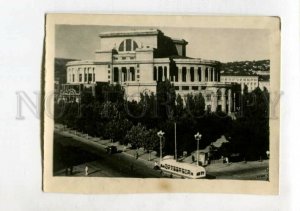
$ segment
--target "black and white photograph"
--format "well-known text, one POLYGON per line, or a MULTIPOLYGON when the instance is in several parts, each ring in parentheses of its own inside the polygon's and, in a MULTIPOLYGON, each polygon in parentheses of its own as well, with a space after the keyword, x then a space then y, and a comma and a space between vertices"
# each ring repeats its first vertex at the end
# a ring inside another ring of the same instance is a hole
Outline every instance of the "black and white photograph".
MULTIPOLYGON (((175 26, 148 24, 116 24, 74 23, 57 23, 53 25, 51 48, 51 69, 46 69, 46 85, 52 87, 52 101, 45 101, 45 112, 49 106, 53 108, 52 129, 45 127, 46 133, 53 133, 47 142, 51 142, 52 149, 48 155, 51 165, 48 170, 51 177, 65 180, 72 179, 104 178, 117 179, 155 179, 180 183, 193 180, 199 184, 207 182, 211 184, 217 181, 226 181, 230 185, 231 181, 251 181, 269 185, 278 178, 278 131, 274 132, 279 120, 277 94, 275 87, 279 79, 278 60, 274 62, 274 54, 278 54, 279 49, 273 27, 279 25, 279 18, 262 18, 265 25, 259 23, 257 27, 221 27, 201 24, 188 27, 181 25, 175 26), (271 121, 276 122, 272 129, 271 121), (275 45, 278 51, 274 52, 275 45)), ((239 21, 233 18, 232 23, 239 21)))

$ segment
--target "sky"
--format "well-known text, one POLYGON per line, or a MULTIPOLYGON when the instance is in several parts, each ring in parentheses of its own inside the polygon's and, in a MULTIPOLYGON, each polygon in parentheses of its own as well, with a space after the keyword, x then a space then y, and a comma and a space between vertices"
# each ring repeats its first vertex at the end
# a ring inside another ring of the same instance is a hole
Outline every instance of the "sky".
POLYGON ((149 29, 158 28, 167 36, 174 38, 185 39, 188 43, 186 51, 186 55, 189 57, 213 60, 224 62, 261 60, 270 59, 269 44, 269 31, 264 29, 252 29, 202 28, 148 27, 138 27, 116 26, 101 26, 79 25, 57 25, 55 33, 55 51, 57 59, 58 58, 85 59, 92 60, 94 59, 94 53, 100 46, 100 39, 97 35, 101 32, 114 31, 124 31, 134 29, 149 29))

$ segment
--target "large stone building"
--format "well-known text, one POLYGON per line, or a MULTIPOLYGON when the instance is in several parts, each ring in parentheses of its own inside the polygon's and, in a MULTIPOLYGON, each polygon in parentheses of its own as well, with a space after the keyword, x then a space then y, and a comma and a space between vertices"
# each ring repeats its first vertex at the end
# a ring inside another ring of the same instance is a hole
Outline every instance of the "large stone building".
POLYGON ((247 86, 249 92, 253 91, 254 90, 258 87, 262 90, 266 89, 269 91, 270 88, 269 75, 221 75, 220 80, 221 82, 228 83, 235 83, 240 85, 242 93, 243 93, 245 86, 247 86))
POLYGON ((253 91, 253 90, 259 86, 259 77, 256 75, 221 75, 220 80, 221 82, 228 83, 236 83, 241 85, 241 90, 243 91, 246 85, 247 87, 249 92, 253 91))
POLYGON ((63 85, 61 93, 61 99, 80 96, 80 91, 84 88, 91 88, 93 91, 97 82, 107 82, 111 84, 120 84, 124 87, 127 97, 138 100, 139 94, 143 92, 151 92, 156 93, 157 85, 159 82, 167 80, 174 84, 177 93, 183 96, 189 93, 197 93, 201 92, 205 99, 206 109, 213 112, 219 110, 230 114, 234 109, 234 95, 232 92, 232 84, 220 81, 220 63, 216 61, 206 60, 195 58, 190 58, 186 56, 186 45, 189 43, 183 39, 174 39, 167 36, 159 30, 154 29, 143 30, 112 32, 107 32, 99 34, 100 49, 95 50, 95 60, 85 60, 68 62, 66 66, 67 76, 67 83, 63 85))

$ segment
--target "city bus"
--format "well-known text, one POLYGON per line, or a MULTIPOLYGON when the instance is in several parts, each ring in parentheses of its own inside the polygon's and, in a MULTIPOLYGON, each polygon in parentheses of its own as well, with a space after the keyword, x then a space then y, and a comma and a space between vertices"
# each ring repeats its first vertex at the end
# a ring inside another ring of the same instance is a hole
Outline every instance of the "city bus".
POLYGON ((182 178, 187 178, 194 179, 205 178, 206 176, 206 172, 205 168, 201 166, 197 166, 192 164, 186 163, 177 162, 176 160, 172 159, 167 159, 161 161, 160 167, 162 171, 162 173, 166 173, 170 175, 171 176, 178 176, 182 178))

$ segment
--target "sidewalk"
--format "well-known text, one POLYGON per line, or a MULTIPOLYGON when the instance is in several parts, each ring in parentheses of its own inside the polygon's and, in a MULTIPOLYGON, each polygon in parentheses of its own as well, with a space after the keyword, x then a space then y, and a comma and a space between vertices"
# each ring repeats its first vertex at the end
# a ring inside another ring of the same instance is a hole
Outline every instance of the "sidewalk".
POLYGON ((119 144, 119 142, 112 142, 109 140, 105 139, 101 139, 97 137, 92 137, 87 134, 82 133, 75 130, 70 130, 72 129, 66 128, 60 124, 56 124, 55 127, 55 131, 65 136, 75 137, 80 139, 87 143, 88 142, 93 144, 91 145, 96 145, 104 149, 105 147, 110 146, 112 145, 117 147, 117 150, 128 156, 132 157, 136 159, 136 153, 138 153, 138 157, 137 161, 140 161, 147 165, 148 167, 153 168, 154 166, 155 161, 159 163, 159 157, 156 156, 157 152, 153 151, 151 153, 147 153, 143 148, 135 149, 130 149, 126 147, 123 145, 119 144))
MULTIPOLYGON (((63 127, 63 125, 55 125, 55 131, 63 135, 72 137, 96 147, 100 147, 103 149, 108 146, 115 145, 119 151, 126 155, 136 159, 136 153, 138 153, 138 157, 137 162, 143 162, 148 168, 153 168, 155 164, 153 163, 158 162, 159 164, 159 158, 156 151, 152 151, 150 155, 142 148, 136 149, 131 149, 126 147, 118 142, 113 143, 109 140, 105 139, 101 139, 97 137, 92 137, 77 131, 68 129, 63 127)), ((249 170, 257 168, 263 168, 267 169, 269 166, 269 160, 263 160, 262 162, 258 161, 240 162, 226 164, 221 162, 214 163, 208 164, 210 165, 205 166, 207 173, 212 174, 223 174, 221 173, 227 174, 231 172, 233 173, 237 171, 249 170)), ((180 162, 188 163, 196 165, 196 161, 193 162, 192 155, 194 152, 189 156, 185 157, 177 157, 180 162)))

